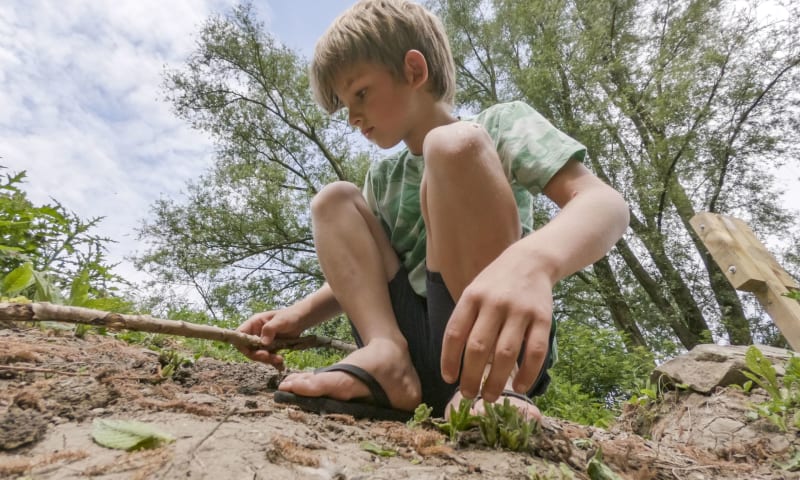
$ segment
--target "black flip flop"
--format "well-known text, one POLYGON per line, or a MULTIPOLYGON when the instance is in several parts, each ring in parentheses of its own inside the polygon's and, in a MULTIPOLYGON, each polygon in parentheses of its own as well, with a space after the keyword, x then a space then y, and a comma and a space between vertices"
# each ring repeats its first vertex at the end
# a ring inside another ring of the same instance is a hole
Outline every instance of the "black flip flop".
POLYGON ((297 395, 289 392, 279 391, 274 392, 274 402, 293 404, 305 410, 321 414, 346 414, 358 418, 366 418, 375 420, 408 421, 414 413, 392 408, 389 400, 383 388, 370 373, 359 367, 349 364, 335 364, 330 366, 318 369, 314 373, 337 371, 344 372, 353 376, 365 384, 371 392, 371 399, 355 399, 347 401, 338 400, 327 397, 312 397, 297 395))
MULTIPOLYGON (((505 397, 511 397, 519 399, 524 401, 531 405, 535 406, 535 402, 529 397, 525 395, 512 390, 503 390, 501 394, 500 393, 500 398, 505 397)), ((482 399, 482 395, 478 394, 475 398, 475 402, 482 399)))

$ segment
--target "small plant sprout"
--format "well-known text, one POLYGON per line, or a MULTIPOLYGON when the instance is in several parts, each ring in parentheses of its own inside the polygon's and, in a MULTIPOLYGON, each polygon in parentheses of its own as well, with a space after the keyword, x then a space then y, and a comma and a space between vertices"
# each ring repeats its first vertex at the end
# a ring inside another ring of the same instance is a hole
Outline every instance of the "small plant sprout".
POLYGON ((787 432, 787 419, 794 428, 800 428, 800 375, 800 357, 791 356, 785 367, 785 373, 782 378, 778 377, 777 372, 771 361, 765 357, 757 347, 751 345, 746 352, 745 361, 748 370, 741 371, 749 380, 742 389, 748 392, 754 383, 766 391, 770 398, 767 402, 752 405, 753 411, 759 416, 767 419, 774 424, 782 431, 787 432))
POLYGON ((415 410, 413 418, 407 422, 407 428, 414 428, 422 425, 429 421, 432 413, 433 409, 432 407, 428 407, 425 403, 421 403, 415 410))
POLYGON ((435 422, 435 425, 446 434, 449 436, 451 442, 455 442, 458 437, 458 433, 468 430, 478 425, 478 417, 472 414, 471 411, 474 401, 470 399, 462 398, 458 408, 451 406, 449 420, 442 422, 435 422))

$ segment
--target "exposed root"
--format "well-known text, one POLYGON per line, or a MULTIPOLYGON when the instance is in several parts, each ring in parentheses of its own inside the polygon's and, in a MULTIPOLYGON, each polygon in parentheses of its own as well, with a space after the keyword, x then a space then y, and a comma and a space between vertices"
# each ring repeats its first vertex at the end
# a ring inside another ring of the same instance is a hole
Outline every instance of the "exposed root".
POLYGON ((88 452, 81 450, 63 451, 35 457, 33 458, 13 457, 4 461, 0 466, 0 477, 6 478, 12 476, 24 474, 34 469, 54 464, 58 462, 73 462, 88 457, 88 452))
POLYGON ((318 468, 320 465, 320 459, 315 455, 311 449, 299 445, 291 438, 281 435, 277 435, 272 438, 271 445, 266 454, 269 461, 276 463, 282 459, 294 464, 310 467, 318 468))
POLYGON ((159 410, 167 410, 180 411, 199 416, 210 417, 220 414, 220 409, 181 400, 161 401, 146 399, 139 399, 137 403, 143 406, 153 408, 159 410))

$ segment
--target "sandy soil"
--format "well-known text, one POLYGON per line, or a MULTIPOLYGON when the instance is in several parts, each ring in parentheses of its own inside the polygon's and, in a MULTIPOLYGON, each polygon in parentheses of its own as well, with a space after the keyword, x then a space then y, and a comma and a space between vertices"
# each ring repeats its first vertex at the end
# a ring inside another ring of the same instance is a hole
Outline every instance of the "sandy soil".
MULTIPOLYGON (((0 329, 0 478, 65 479, 94 477, 104 479, 400 479, 472 479, 589 478, 585 467, 598 448, 602 448, 605 463, 624 479, 769 479, 798 478, 773 463, 790 458, 796 439, 772 431, 760 421, 748 424, 749 436, 740 438, 730 431, 719 432, 712 427, 700 429, 687 439, 685 426, 670 420, 672 413, 684 420, 688 409, 679 396, 648 411, 629 411, 613 429, 606 431, 548 418, 529 452, 516 453, 483 447, 477 432, 468 432, 453 444, 433 428, 408 428, 402 423, 358 421, 346 416, 317 416, 272 402, 272 393, 281 376, 275 369, 255 363, 234 364, 203 358, 165 379, 159 375, 161 366, 157 354, 106 336, 90 335, 83 339, 38 328, 0 329), (100 446, 92 441, 92 422, 96 417, 147 422, 174 436, 177 440, 160 448, 129 453, 100 446), (364 441, 397 453, 385 458, 364 449, 364 441), (714 442, 693 441, 711 435, 714 442)), ((727 415, 713 410, 715 402, 694 400, 692 414, 710 417, 727 415)))

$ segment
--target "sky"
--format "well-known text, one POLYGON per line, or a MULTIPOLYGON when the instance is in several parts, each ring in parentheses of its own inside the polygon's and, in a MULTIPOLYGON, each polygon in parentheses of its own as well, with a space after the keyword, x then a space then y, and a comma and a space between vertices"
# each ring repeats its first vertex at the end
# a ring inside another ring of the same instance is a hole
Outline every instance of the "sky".
MULTIPOLYGON (((0 165, 8 168, 0 173, 27 171, 27 180, 22 186, 35 206, 51 203, 53 198, 82 218, 105 217, 94 232, 117 241, 109 246, 109 261, 121 263, 116 272, 133 282, 147 280, 147 275, 136 271, 126 258, 141 248, 134 233, 158 197, 180 198, 187 181, 197 178, 213 162, 213 147, 206 134, 194 130, 174 115, 169 104, 163 100, 162 79, 165 68, 179 68, 193 51, 203 22, 212 14, 229 12, 237 0, 3 0, 0 4, 0 165)), ((309 57, 318 38, 338 14, 346 9, 354 0, 253 0, 254 8, 269 31, 287 46, 309 57)))
MULTIPOLYGON (((206 135, 192 129, 172 113, 170 105, 163 100, 162 79, 164 68, 179 68, 193 51, 202 24, 211 14, 229 12, 237 0, 4 0, 0 2, 0 164, 12 172, 27 171, 28 178, 23 187, 33 204, 40 205, 56 200, 82 218, 105 217, 94 232, 118 242, 109 246, 109 260, 121 263, 116 272, 134 282, 148 279, 125 259, 141 248, 136 239, 136 229, 149 214, 152 203, 160 197, 179 199, 187 181, 198 178, 213 162, 213 146, 206 135)), ((355 0, 252 0, 256 10, 267 29, 284 44, 309 57, 316 40, 335 17, 355 0)), ((793 187, 785 202, 797 209, 800 204, 800 173, 795 166, 782 172, 784 186, 793 187)))

